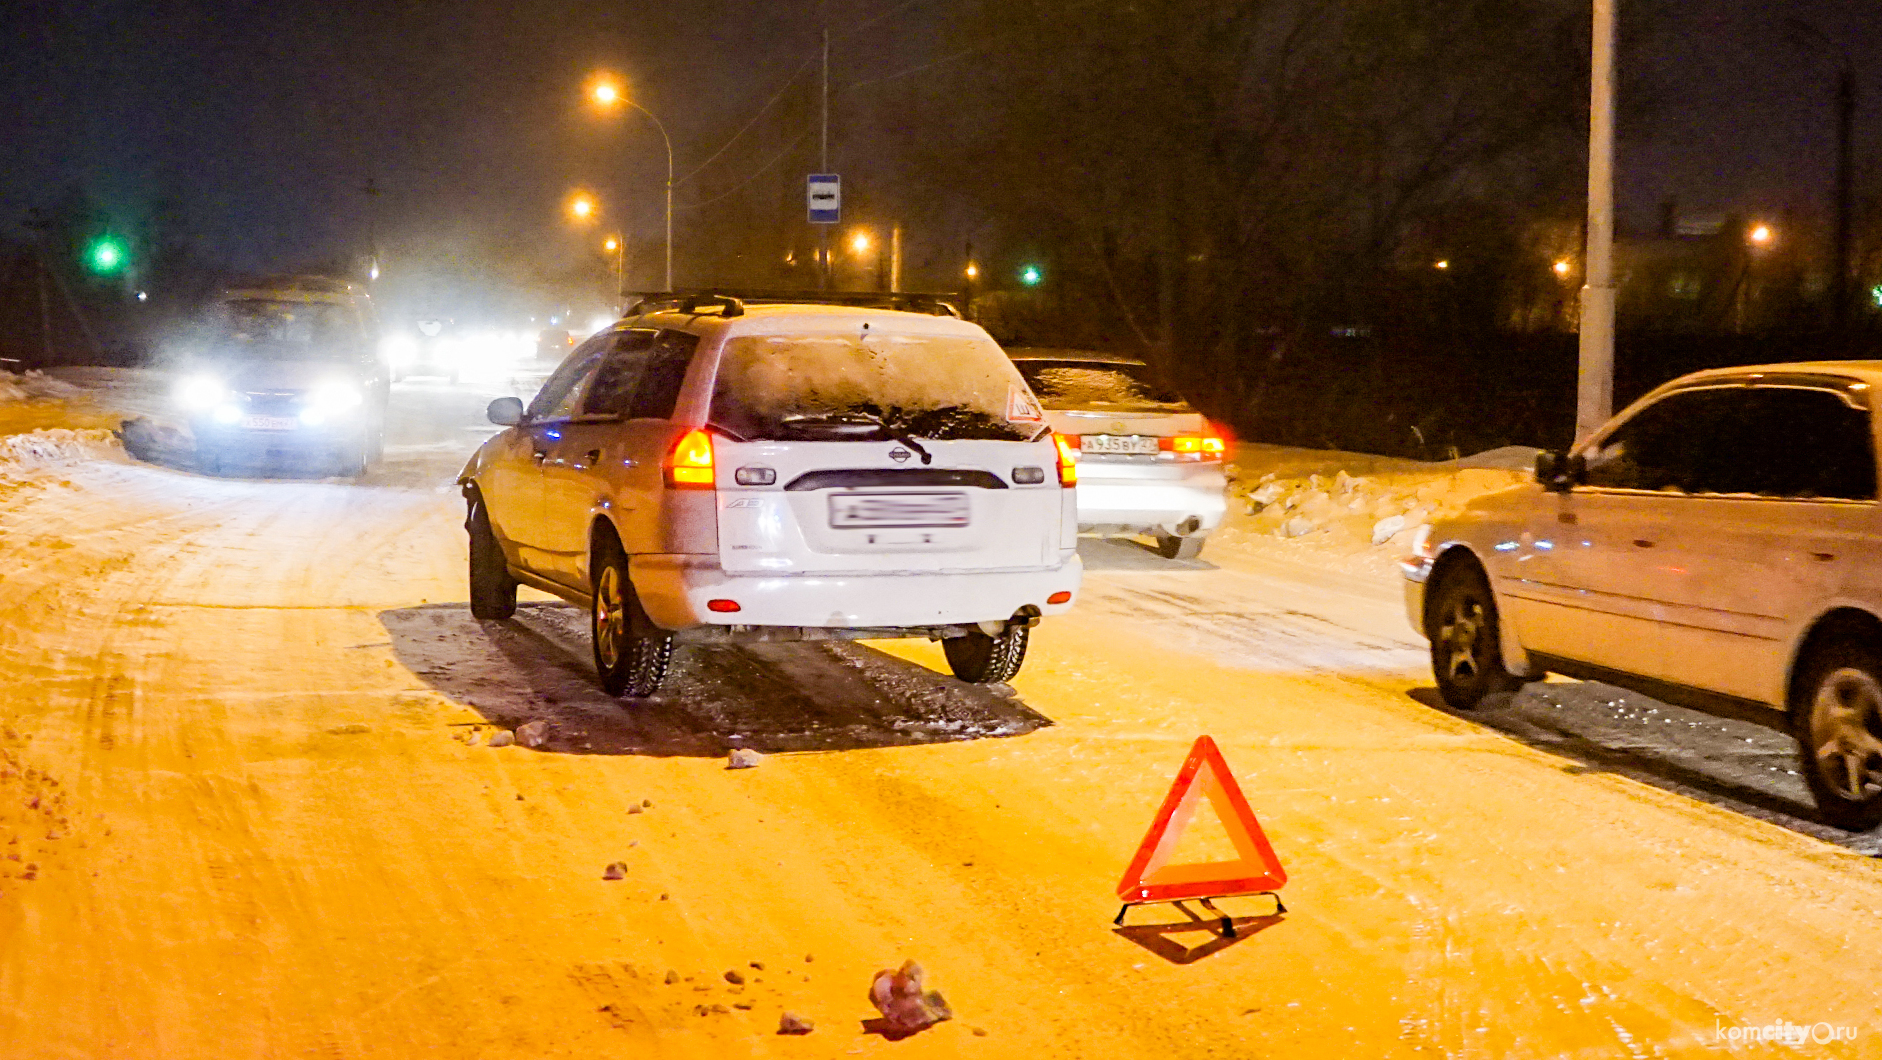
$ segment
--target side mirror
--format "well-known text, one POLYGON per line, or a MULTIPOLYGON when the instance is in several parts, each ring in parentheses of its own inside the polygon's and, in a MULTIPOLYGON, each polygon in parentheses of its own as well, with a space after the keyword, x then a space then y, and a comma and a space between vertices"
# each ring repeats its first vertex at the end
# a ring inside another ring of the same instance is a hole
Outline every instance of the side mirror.
POLYGON ((1536 481, 1546 490, 1552 492, 1565 492, 1580 481, 1585 470, 1585 462, 1580 455, 1570 456, 1558 451, 1545 450, 1537 454, 1535 469, 1536 481))
POLYGON ((490 422, 503 426, 515 426, 523 421, 524 407, 520 399, 516 397, 500 397, 490 402, 487 409, 487 416, 490 422))

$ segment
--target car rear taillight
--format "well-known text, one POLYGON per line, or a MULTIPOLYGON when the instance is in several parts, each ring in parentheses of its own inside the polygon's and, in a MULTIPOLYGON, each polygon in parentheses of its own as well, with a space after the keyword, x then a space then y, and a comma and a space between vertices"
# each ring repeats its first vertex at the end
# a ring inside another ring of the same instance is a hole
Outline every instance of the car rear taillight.
POLYGON ((666 487, 678 489, 713 489, 716 482, 713 447, 710 435, 702 429, 695 428, 682 435, 672 447, 663 466, 666 487))
POLYGON ((1076 463, 1078 451, 1075 445, 1077 437, 1054 433, 1053 438, 1055 445, 1059 480, 1062 486, 1077 486, 1077 468, 1076 463))
POLYGON ((1159 439, 1159 449, 1176 454, 1181 458, 1196 460, 1217 460, 1222 458, 1226 447, 1225 439, 1213 433, 1194 435, 1179 435, 1159 439))

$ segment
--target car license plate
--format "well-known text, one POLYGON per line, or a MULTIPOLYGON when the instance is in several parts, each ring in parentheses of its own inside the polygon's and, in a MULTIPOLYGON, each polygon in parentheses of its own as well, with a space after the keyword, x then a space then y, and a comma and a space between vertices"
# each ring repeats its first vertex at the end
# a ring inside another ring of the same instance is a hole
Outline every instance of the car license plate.
POLYGON ((1159 452, 1159 438, 1152 436, 1087 435, 1080 437, 1080 452, 1091 453, 1154 455, 1159 452))
POLYGON ((896 493, 892 494, 834 494, 829 497, 830 523, 833 528, 946 527, 968 526, 970 510, 968 496, 963 493, 896 493))
POLYGON ((297 429, 300 421, 293 417, 289 417, 254 415, 249 415, 242 418, 240 424, 242 428, 250 430, 287 431, 297 429))

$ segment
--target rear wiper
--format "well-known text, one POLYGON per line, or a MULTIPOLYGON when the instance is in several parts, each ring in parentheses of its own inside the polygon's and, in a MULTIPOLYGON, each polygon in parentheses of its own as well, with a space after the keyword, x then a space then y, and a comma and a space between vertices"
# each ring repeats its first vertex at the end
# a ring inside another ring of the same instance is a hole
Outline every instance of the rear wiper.
POLYGON ((893 440, 906 445, 918 455, 925 466, 932 463, 932 456, 899 421, 893 420, 873 411, 858 410, 826 415, 792 415, 784 417, 782 422, 792 425, 805 424, 824 424, 834 426, 869 426, 880 430, 893 440))

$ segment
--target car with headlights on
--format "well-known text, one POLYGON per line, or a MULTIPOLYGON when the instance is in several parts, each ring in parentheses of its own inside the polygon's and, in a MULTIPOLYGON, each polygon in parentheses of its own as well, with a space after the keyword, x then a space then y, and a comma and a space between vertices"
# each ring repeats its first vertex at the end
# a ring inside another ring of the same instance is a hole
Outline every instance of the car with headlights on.
POLYGON ((1707 371, 1675 379, 1635 403, 1566 453, 1541 453, 1535 482, 1476 499, 1460 516, 1421 528, 1405 565, 1408 617, 1429 639, 1438 689, 1447 703, 1461 710, 1550 672, 1607 682, 1670 702, 1756 721, 1796 736, 1801 772, 1826 821, 1862 831, 1882 823, 1882 508, 1878 508, 1876 393, 1882 386, 1882 361, 1797 363, 1707 371))
POLYGON ((954 675, 975 682, 1002 682, 1020 670, 1034 623, 1069 608, 1079 585, 1075 450, 1052 434, 1022 376, 985 331, 934 302, 907 303, 910 309, 752 300, 716 294, 647 304, 577 346, 526 408, 516 397, 492 401, 489 418, 506 428, 475 453, 458 480, 467 502, 471 612, 488 620, 512 615, 519 585, 532 586, 589 608, 596 668, 611 695, 648 696, 661 686, 674 644, 922 637, 938 640, 954 675))
POLYGON ((196 330, 180 368, 175 400, 193 435, 198 466, 213 473, 237 464, 317 463, 351 475, 362 474, 381 450, 389 379, 374 338, 375 325, 370 298, 356 284, 318 277, 281 277, 230 287, 217 297, 196 330))
POLYGON ((1225 439, 1191 405, 1161 382, 1146 363, 1120 354, 1016 347, 1007 352, 1044 407, 1046 419, 1057 434, 1079 449, 1081 466, 1078 492, 1080 529, 1105 534, 1148 534, 1164 558, 1196 558, 1210 532, 1220 524, 1226 512, 1225 439))

